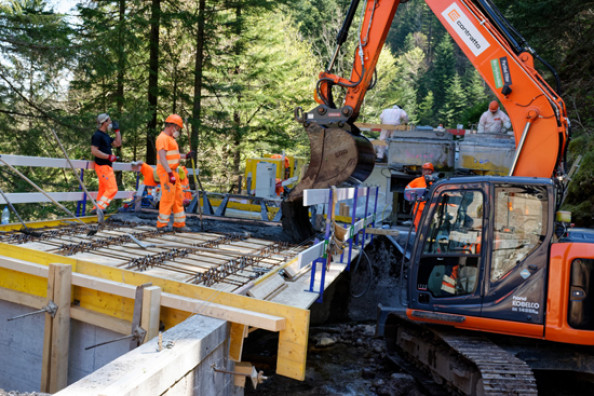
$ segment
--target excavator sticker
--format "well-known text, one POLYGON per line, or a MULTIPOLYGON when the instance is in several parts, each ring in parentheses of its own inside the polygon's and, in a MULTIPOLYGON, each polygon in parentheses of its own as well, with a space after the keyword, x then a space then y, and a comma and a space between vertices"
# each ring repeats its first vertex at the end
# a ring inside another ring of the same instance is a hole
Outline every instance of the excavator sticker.
POLYGON ((442 12, 442 16, 460 38, 469 48, 476 57, 487 49, 490 45, 486 38, 482 35, 468 17, 463 12, 461 8, 455 2, 442 12))
POLYGON ((534 302, 528 301, 527 297, 513 296, 512 305, 512 312, 520 312, 529 313, 537 315, 541 314, 540 313, 540 305, 538 302, 534 302))
POLYGON ((492 70, 495 84, 496 88, 500 88, 505 85, 509 86, 512 84, 510 71, 509 64, 507 57, 503 57, 498 59, 493 59, 490 61, 492 70))

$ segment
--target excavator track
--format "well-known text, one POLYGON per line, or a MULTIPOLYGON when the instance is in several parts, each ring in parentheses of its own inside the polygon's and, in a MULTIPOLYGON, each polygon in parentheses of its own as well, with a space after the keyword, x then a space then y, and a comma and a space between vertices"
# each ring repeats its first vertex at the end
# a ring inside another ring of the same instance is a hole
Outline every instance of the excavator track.
POLYGON ((526 363, 479 334, 475 334, 449 328, 416 324, 396 315, 391 315, 386 324, 385 336, 390 350, 396 349, 414 360, 417 365, 430 372, 436 382, 460 393, 467 395, 538 395, 536 380, 531 369, 526 363))

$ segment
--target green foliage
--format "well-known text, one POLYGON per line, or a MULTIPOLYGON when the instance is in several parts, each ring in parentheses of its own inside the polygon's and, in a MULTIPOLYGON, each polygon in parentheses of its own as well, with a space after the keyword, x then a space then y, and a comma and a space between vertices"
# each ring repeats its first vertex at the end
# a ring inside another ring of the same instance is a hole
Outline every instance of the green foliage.
MULTIPOLYGON (((318 73, 325 69, 336 47, 336 37, 348 8, 350 0, 301 0, 291 1, 248 0, 239 2, 207 0, 204 14, 199 9, 199 2, 160 1, 158 52, 157 109, 148 105, 149 45, 152 12, 151 1, 117 0, 78 3, 76 18, 54 14, 43 0, 13 0, 0 3, 0 152, 62 158, 61 152, 46 131, 54 127, 72 158, 90 159, 90 139, 98 112, 108 112, 121 123, 123 137, 122 160, 146 159, 147 143, 158 131, 147 127, 156 113, 157 127, 168 114, 176 112, 198 128, 199 164, 205 185, 226 191, 240 173, 246 158, 280 151, 307 157, 308 141, 302 126, 294 121, 294 107, 301 106, 307 111, 314 107, 313 92, 318 73), (202 59, 203 86, 195 93, 196 59, 202 59), (202 53, 197 55, 198 21, 205 22, 202 53), (196 102, 201 104, 200 120, 191 119, 196 102)), ((412 122, 421 125, 470 126, 476 123, 492 97, 480 77, 423 1, 411 1, 400 4, 378 64, 376 85, 366 96, 358 121, 377 122, 382 109, 397 103, 405 109, 412 122)), ((591 189, 591 163, 594 96, 593 57, 588 56, 594 37, 594 7, 591 2, 547 0, 495 0, 496 5, 542 57, 558 69, 575 137, 569 148, 570 159, 582 153, 586 162, 575 177, 566 202, 580 210, 584 222, 591 221, 593 204, 584 202, 582 193, 591 189)), ((26 173, 49 191, 78 190, 78 184, 70 171, 33 168, 26 173)), ((341 49, 332 71, 340 76, 350 76, 360 24, 362 1, 347 41, 341 49)), ((0 173, 0 185, 6 191, 30 191, 30 186, 4 169, 0 173)), ((26 216, 49 216, 53 206, 42 205, 34 209, 22 208, 26 216)), ((536 66, 555 89, 553 74, 535 60, 536 66)), ((131 188, 134 181, 130 174, 121 180, 121 188, 131 188)), ((187 134, 178 140, 183 152, 189 147, 187 134)), ((85 177, 90 188, 96 188, 96 177, 85 177)), ((336 102, 343 100, 344 93, 336 92, 336 102)))

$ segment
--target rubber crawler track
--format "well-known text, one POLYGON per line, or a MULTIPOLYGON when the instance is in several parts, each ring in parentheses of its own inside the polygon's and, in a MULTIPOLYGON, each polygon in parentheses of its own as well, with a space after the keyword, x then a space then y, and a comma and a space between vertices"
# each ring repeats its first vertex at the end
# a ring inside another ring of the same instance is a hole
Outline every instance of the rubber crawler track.
POLYGON ((524 362, 479 334, 476 335, 450 328, 415 324, 405 319, 392 315, 386 324, 386 339, 390 350, 395 347, 425 369, 430 371, 436 381, 451 389, 466 395, 538 395, 536 380, 530 367, 524 362))

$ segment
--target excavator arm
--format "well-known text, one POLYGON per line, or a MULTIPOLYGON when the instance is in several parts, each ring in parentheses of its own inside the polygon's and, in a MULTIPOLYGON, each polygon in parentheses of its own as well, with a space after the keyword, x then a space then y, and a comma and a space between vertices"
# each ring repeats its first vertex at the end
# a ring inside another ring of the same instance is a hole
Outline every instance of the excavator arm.
MULTIPOLYGON (((534 66, 534 57, 542 61, 505 19, 490 0, 424 0, 500 101, 510 117, 516 141, 516 152, 509 176, 564 177, 564 161, 569 132, 569 123, 564 102, 537 71, 534 66)), ((364 181, 373 169, 375 158, 373 147, 354 125, 367 90, 372 88, 376 64, 399 4, 409 1, 387 0, 365 0, 359 38, 350 78, 339 77, 331 72, 361 0, 352 0, 346 19, 337 37, 337 48, 325 71, 320 73, 315 98, 319 105, 308 113, 297 107, 295 114, 297 121, 303 124, 310 140, 310 163, 304 176, 283 204, 283 226, 296 239, 302 240, 312 232, 306 209, 302 208, 302 196, 305 189, 326 188, 349 180, 364 181), (337 85, 347 91, 342 107, 335 106, 332 89, 337 85)))

